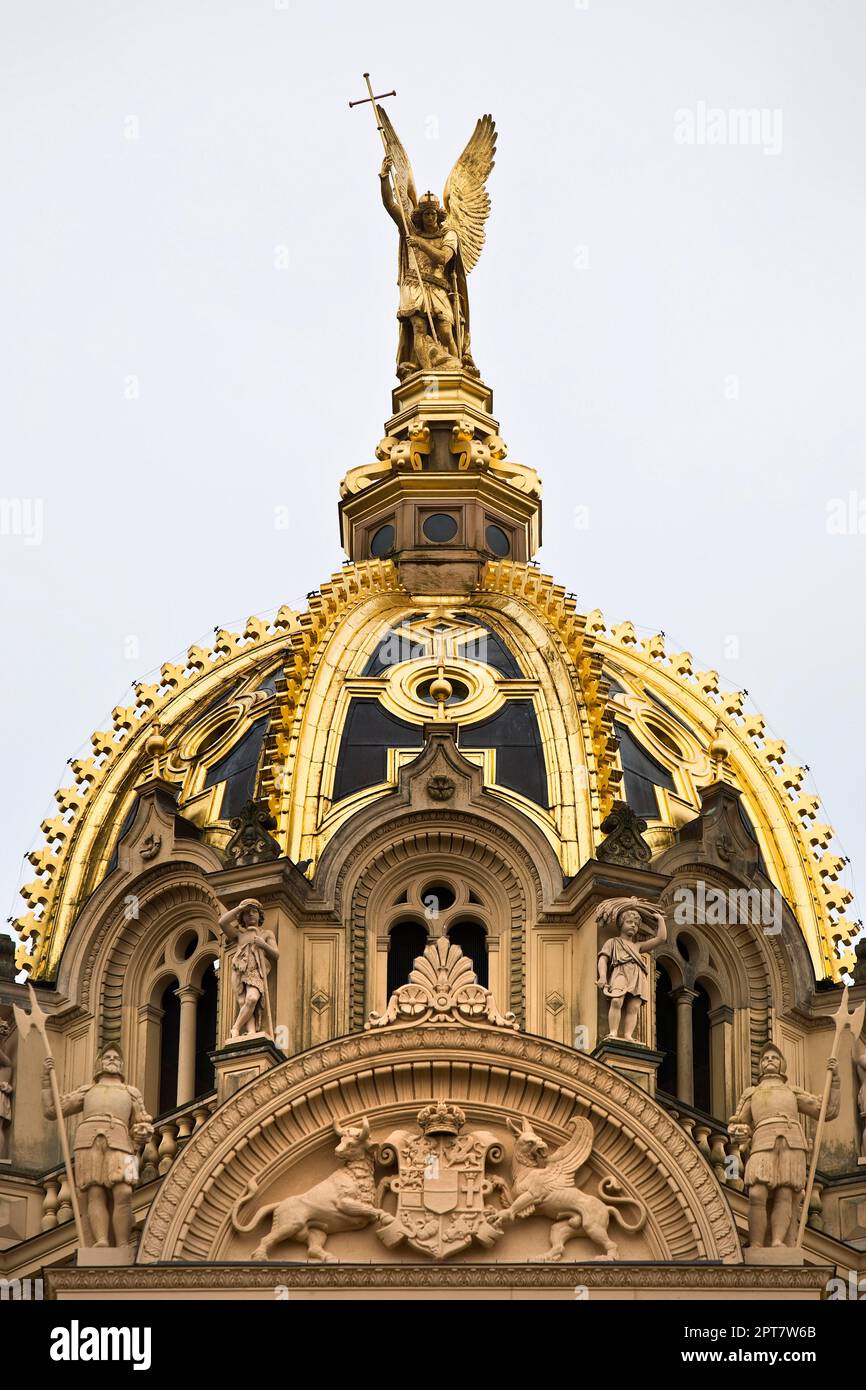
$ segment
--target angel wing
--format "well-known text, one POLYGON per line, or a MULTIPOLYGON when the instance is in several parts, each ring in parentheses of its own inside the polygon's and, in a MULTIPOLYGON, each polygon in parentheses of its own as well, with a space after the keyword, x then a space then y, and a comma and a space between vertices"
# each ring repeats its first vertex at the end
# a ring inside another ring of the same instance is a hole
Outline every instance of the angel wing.
POLYGON ((470 272, 478 262, 484 242, 484 226, 490 211, 491 203, 486 188, 486 181, 493 167, 496 141, 496 131, 493 119, 489 114, 479 118, 471 137, 448 177, 443 194, 443 202, 449 222, 459 237, 465 271, 470 272))
POLYGON ((387 139, 389 153, 391 157, 395 181, 402 200, 412 210, 417 204, 417 195, 412 168, 408 155, 394 129, 386 110, 378 105, 376 109, 387 139))
POLYGON ((555 1180, 555 1185, 568 1187, 573 1185, 578 1171, 588 1159, 593 1144, 593 1127, 589 1118, 581 1117, 572 1122, 572 1136, 551 1155, 544 1169, 546 1180, 555 1180))

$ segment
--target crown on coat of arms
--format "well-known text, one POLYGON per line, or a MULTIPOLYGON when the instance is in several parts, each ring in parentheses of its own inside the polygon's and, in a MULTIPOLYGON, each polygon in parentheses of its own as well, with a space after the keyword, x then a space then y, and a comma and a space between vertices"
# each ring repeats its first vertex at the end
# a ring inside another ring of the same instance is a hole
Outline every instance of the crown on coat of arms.
POLYGON ((457 1135, 465 1123, 466 1119, 465 1113, 455 1104, 440 1101, 427 1106, 418 1113, 417 1122, 420 1128, 425 1134, 434 1135, 457 1135))

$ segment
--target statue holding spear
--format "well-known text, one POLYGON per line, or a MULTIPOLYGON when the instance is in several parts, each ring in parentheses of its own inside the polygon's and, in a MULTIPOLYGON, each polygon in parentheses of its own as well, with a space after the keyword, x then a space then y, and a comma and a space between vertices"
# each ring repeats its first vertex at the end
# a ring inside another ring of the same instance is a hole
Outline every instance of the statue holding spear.
POLYGON ((822 1096, 813 1095, 788 1082, 785 1055, 772 1041, 760 1052, 758 1084, 745 1090, 729 1125, 729 1135, 749 1148, 744 1178, 749 1198, 749 1245, 745 1254, 748 1263, 802 1264, 802 1245, 825 1124, 837 1117, 840 1107, 840 1081, 837 1058, 841 1034, 850 1027, 856 1034, 862 1025, 863 1011, 847 1012, 847 986, 835 1018, 835 1031, 822 1096), (809 1116, 817 1121, 810 1167, 807 1175, 808 1144, 800 1116, 809 1116))
POLYGON ((29 986, 31 1013, 14 1008, 19 1033, 25 1037, 31 1026, 37 1027, 45 1048, 42 1091, 43 1113, 47 1119, 57 1120, 79 1245, 80 1249, 106 1249, 112 1246, 127 1252, 132 1230, 132 1190, 138 1179, 138 1149, 153 1135, 153 1126, 139 1091, 125 1082, 122 1053, 117 1045, 109 1042, 102 1048, 96 1060, 92 1081, 65 1095, 60 1093, 44 1017, 32 985, 29 986), (74 1167, 64 1120, 66 1115, 82 1114, 74 1139, 74 1167), (86 1199, 86 1219, 81 1209, 80 1194, 86 1199))

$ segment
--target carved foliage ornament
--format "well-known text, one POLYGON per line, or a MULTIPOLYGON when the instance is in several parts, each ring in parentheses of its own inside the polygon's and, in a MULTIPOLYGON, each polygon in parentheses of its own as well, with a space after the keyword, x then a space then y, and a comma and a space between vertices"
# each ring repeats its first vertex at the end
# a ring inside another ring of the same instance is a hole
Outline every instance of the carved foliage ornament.
POLYGON ((632 867, 647 867, 652 856, 651 847, 642 837, 648 823, 624 803, 620 803, 602 822, 601 829, 606 838, 600 843, 596 852, 596 858, 602 862, 632 867))

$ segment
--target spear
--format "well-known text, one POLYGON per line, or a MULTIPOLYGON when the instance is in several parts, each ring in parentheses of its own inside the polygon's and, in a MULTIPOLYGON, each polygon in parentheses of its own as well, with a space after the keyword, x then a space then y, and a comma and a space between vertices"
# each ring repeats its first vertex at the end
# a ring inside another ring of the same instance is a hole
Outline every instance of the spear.
MULTIPOLYGON (((414 248, 411 244, 407 214, 399 184, 392 166, 392 185, 396 196, 395 200, 400 212, 407 252, 420 287, 427 319, 433 341, 439 346, 439 340, 437 335, 426 285, 421 274, 420 268, 414 248)), ((396 96, 396 90, 374 97, 369 73, 363 73, 369 95, 366 98, 348 102, 350 108, 363 104, 371 104, 377 128, 381 138, 386 155, 392 158, 388 137, 379 113, 378 102, 387 97, 396 96)))
MULTIPOLYGON (((52 1065, 49 1072, 53 1103, 59 1128, 62 1151, 76 1230, 80 1248, 86 1248, 87 1244, 84 1233, 66 1127, 64 1121, 61 1098, 55 1069, 52 1065)), ((33 985, 28 982, 31 1009, 29 1014, 13 1005, 17 1028, 21 1039, 26 1038, 32 1025, 41 1035, 47 1059, 54 1060, 49 1043, 46 1026, 46 1016, 40 1008, 33 985)))
MULTIPOLYGON (((808 1218, 809 1205, 814 1185, 834 1073, 828 1067, 814 1140, 811 1163, 800 1216, 797 1244, 801 1246, 808 1218)), ((848 988, 847 983, 843 989, 842 1001, 839 1008, 833 1017, 835 1021, 834 1039, 829 1061, 837 1059, 842 1033, 850 1029, 854 1038, 859 1036, 866 1014, 866 1001, 857 1009, 848 1011, 848 988)))

